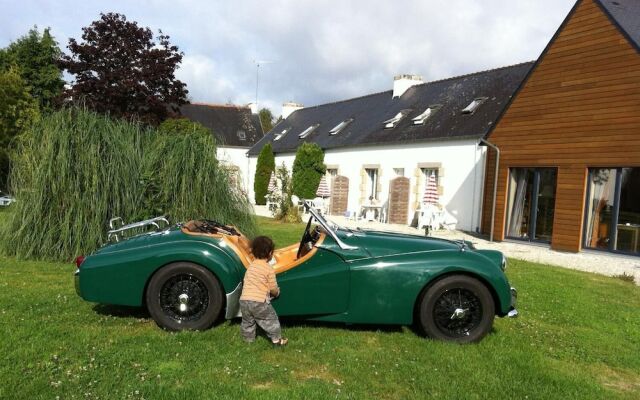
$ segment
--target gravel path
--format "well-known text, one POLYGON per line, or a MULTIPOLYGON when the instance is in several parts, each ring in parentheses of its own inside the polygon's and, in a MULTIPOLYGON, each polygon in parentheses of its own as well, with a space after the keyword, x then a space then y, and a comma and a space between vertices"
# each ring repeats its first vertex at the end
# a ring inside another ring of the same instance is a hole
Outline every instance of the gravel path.
MULTIPOLYGON (((471 236, 460 231, 452 231, 441 230, 432 233, 432 236, 447 239, 464 239, 472 242, 478 249, 493 249, 502 251, 507 257, 545 264, 552 265, 610 276, 615 276, 624 274, 634 276, 636 285, 640 285, 640 257, 636 257, 586 250, 579 253, 572 253, 555 251, 544 245, 523 243, 516 241, 489 242, 488 240, 475 236, 471 236)), ((388 224, 375 221, 354 221, 338 216, 331 216, 330 219, 340 225, 347 227, 390 231, 418 235, 422 235, 423 231, 404 225, 388 224)), ((255 206, 256 215, 271 217, 265 206, 255 206)))

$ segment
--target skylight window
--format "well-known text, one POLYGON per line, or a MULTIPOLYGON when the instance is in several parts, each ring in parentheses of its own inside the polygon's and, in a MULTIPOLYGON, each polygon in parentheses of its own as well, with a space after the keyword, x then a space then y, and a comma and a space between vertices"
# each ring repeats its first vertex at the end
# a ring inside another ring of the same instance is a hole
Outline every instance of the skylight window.
POLYGON ((400 121, 413 110, 409 109, 405 109, 397 113, 394 117, 383 122, 385 130, 386 129, 391 129, 397 126, 400 121))
POLYGON ((462 110, 462 113, 467 114, 473 114, 479 107, 487 98, 485 97, 481 97, 474 99, 469 105, 462 110))
POLYGON ((315 124, 315 125, 310 126, 302 132, 299 134, 299 138, 302 139, 307 137, 308 136, 319 127, 319 124, 315 124))
POLYGON ((385 129, 389 129, 394 128, 397 124, 401 120, 403 119, 404 115, 402 112, 398 112, 394 117, 383 122, 384 126, 385 129))
POLYGON ((281 131, 282 132, 276 134, 274 138, 274 141, 280 140, 290 129, 291 128, 285 128, 285 129, 281 131))
POLYGON ((246 134, 244 130, 239 130, 237 131, 237 135, 239 139, 239 140, 244 141, 246 140, 246 134))
POLYGON ((430 105, 424 112, 417 116, 412 119, 414 125, 423 125, 427 119, 431 117, 435 112, 435 111, 442 106, 438 105, 430 105))
POLYGON ((336 135, 339 133, 347 126, 352 122, 353 122, 353 118, 350 118, 341 122, 329 131, 330 135, 336 135))

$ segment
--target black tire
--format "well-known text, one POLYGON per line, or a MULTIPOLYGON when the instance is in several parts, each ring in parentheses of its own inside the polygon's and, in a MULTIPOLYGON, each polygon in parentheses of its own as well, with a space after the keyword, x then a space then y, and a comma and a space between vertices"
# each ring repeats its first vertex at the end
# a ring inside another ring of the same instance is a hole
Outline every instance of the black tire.
POLYGON ((211 327, 220 315, 224 300, 222 288, 217 278, 207 269, 199 265, 186 262, 178 262, 167 265, 155 273, 149 283, 146 293, 146 303, 150 315, 161 328, 172 331, 191 330, 204 330, 211 327))
POLYGON ((464 275, 451 275, 437 281, 427 289, 420 301, 418 311, 419 315, 418 322, 424 333, 431 338, 460 343, 479 342, 492 328, 495 312, 495 307, 493 298, 487 287, 477 279, 464 275))

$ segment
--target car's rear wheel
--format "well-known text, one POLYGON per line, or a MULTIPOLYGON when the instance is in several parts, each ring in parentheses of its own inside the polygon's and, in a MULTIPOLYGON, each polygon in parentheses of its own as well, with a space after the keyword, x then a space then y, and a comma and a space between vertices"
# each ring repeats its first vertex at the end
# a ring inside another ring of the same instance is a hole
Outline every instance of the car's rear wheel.
POLYGON ((472 277, 464 275, 452 275, 439 280, 427 289, 419 304, 419 317, 418 321, 425 334, 431 338, 462 343, 478 342, 491 330, 495 314, 495 307, 493 298, 487 287, 480 281, 472 277))
POLYGON ((163 328, 171 331, 190 330, 202 330, 210 328, 218 318, 222 309, 224 298, 222 289, 216 277, 207 269, 199 265, 186 262, 180 262, 167 265, 154 274, 148 286, 146 294, 146 302, 149 313, 158 325, 163 328))

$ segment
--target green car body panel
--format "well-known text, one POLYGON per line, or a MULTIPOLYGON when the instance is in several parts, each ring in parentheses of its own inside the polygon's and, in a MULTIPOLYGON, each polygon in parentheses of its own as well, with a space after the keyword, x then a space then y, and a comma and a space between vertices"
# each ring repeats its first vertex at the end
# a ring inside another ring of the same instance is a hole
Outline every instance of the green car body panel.
MULTIPOLYGON (((503 270, 503 254, 497 251, 472 249, 472 246, 446 240, 384 232, 336 230, 336 237, 327 235, 313 256, 298 266, 278 274, 277 279, 283 295, 272 303, 279 315, 318 320, 350 323, 409 324, 413 322, 416 303, 427 286, 439 278, 452 274, 466 274, 477 278, 489 288, 495 300, 497 315, 504 316, 513 308, 511 289, 503 270)), ((109 304, 143 306, 146 286, 154 273, 167 264, 184 261, 195 263, 208 268, 219 280, 229 301, 231 294, 239 288, 246 270, 236 253, 220 239, 210 236, 185 234, 177 226, 164 231, 143 235, 118 243, 107 245, 86 258, 77 272, 77 286, 79 295, 87 301, 109 304)))

